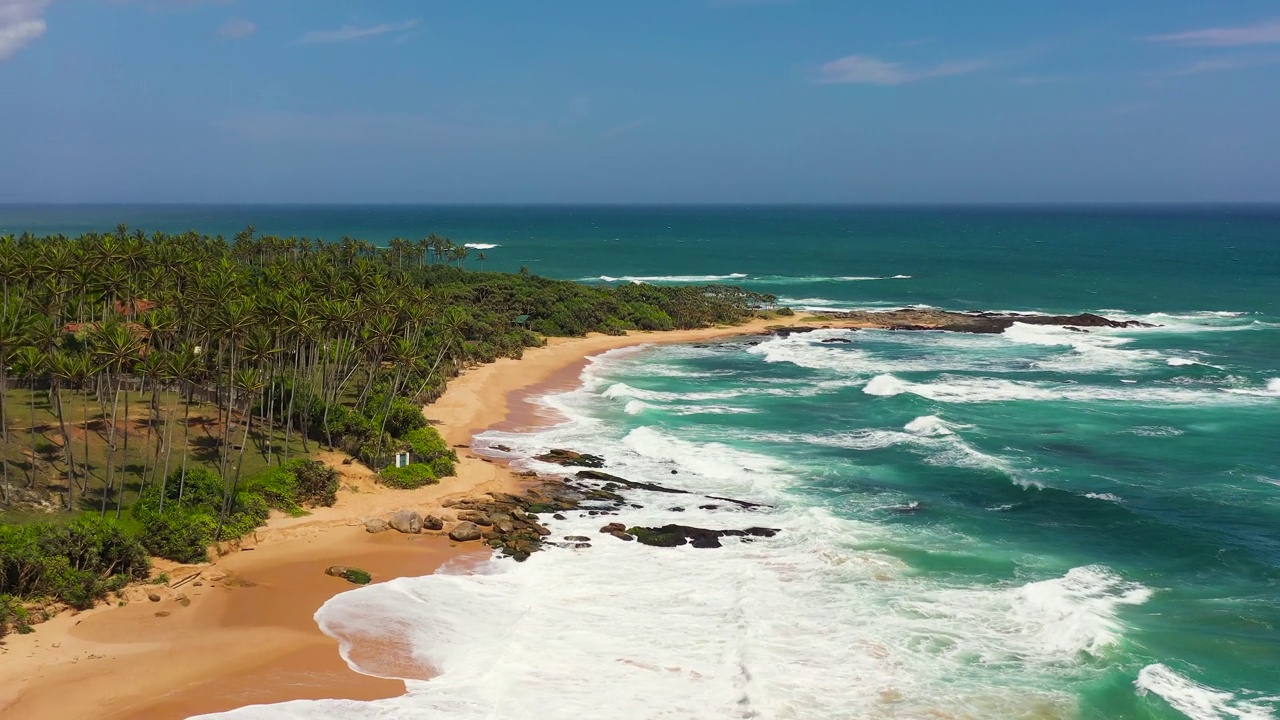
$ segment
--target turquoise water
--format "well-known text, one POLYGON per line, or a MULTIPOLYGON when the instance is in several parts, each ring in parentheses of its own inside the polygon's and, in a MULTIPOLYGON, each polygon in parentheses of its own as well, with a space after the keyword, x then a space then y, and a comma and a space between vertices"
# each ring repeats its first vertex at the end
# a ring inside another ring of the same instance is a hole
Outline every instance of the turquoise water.
MULTIPOLYGON (((116 224, 231 233, 249 223, 264 232, 384 239, 437 232, 487 247, 488 269, 529 268, 547 276, 615 282, 735 281, 810 307, 882 307, 922 304, 949 308, 1102 313, 1159 327, 1085 332, 1019 325, 1000 335, 833 331, 611 353, 590 365, 578 390, 544 400, 565 421, 540 433, 484 435, 478 447, 503 443, 521 457, 552 446, 603 453, 617 475, 776 505, 761 514, 673 507, 671 499, 642 493, 624 523, 780 527, 775 539, 712 550, 646 548, 598 539, 590 550, 552 549, 521 565, 496 561, 482 576, 435 576, 343 594, 318 615, 329 633, 403 631, 445 675, 385 707, 390 717, 568 717, 603 708, 618 717, 1276 718, 1280 699, 1280 209, 401 208, 0 208, 0 231, 73 232, 116 224)), ((360 717, 374 707, 293 704, 240 717, 360 717)), ((568 518, 555 533, 596 535, 597 518, 568 518)))

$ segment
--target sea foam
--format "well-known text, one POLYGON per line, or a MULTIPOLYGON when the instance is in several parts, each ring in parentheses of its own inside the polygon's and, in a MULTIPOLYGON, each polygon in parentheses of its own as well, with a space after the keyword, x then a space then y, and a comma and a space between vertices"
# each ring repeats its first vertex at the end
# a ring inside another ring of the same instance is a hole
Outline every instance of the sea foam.
POLYGON ((1155 694, 1170 706, 1192 720, 1273 720, 1276 716, 1271 709, 1239 698, 1233 693, 1212 688, 1185 677, 1162 663, 1145 666, 1139 673, 1135 685, 1140 695, 1155 694))

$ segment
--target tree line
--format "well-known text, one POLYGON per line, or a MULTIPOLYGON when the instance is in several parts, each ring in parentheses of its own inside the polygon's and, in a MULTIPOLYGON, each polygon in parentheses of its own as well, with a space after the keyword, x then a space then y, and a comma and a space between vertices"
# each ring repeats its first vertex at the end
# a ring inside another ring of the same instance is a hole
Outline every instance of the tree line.
POLYGON ((464 365, 515 356, 553 336, 685 328, 742 322, 775 299, 729 286, 591 286, 519 273, 468 270, 468 249, 434 234, 417 241, 397 239, 382 247, 348 237, 337 242, 259 235, 250 227, 230 239, 194 233, 147 233, 120 226, 113 231, 77 236, 0 235, 0 510, 20 508, 32 497, 54 498, 71 524, 0 525, 0 593, 95 597, 124 575, 138 575, 137 549, 186 561, 200 558, 208 542, 239 535, 265 520, 269 507, 290 511, 331 498, 337 480, 306 459, 318 445, 340 449, 380 470, 397 450, 411 450, 417 459, 411 468, 384 470, 387 484, 410 488, 451 472, 453 455, 420 412, 464 365), (63 547, 101 547, 69 566, 63 547), (247 460, 260 470, 245 478, 247 460), (129 562, 91 559, 128 556, 129 562))

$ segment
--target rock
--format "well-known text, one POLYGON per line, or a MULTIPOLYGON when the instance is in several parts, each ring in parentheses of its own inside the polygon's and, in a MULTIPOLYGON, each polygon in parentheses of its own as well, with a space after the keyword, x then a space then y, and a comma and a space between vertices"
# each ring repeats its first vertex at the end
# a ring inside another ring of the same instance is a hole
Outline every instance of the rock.
POLYGON ((564 449, 553 449, 545 453, 535 457, 536 460, 568 467, 572 466, 594 468, 602 468, 606 462, 602 457, 564 449))
POLYGON ((154 615, 161 618, 170 616, 170 611, 157 611, 154 615))
POLYGON ((426 515, 422 520, 422 529, 429 531, 438 531, 443 530, 444 524, 443 520, 433 515, 426 515))
POLYGON ((565 539, 566 541, 575 542, 589 542, 591 538, 584 536, 566 536, 565 539))
POLYGON ((148 594, 148 600, 152 602, 158 602, 161 600, 161 596, 158 594, 153 592, 148 594))
POLYGON ((675 475, 679 474, 677 473, 679 472, 675 469, 670 470, 670 474, 675 475))
POLYGON ((818 327, 799 326, 791 326, 785 327, 771 328, 763 334, 778 336, 776 337, 786 338, 793 334, 802 334, 812 332, 821 328, 818 327))
POLYGON ((838 343, 843 344, 849 344, 853 342, 848 338, 836 337, 832 338, 827 338, 820 341, 821 343, 828 344, 834 344, 838 343))
POLYGON ((675 507, 669 508, 669 511, 674 512, 684 512, 686 508, 682 507, 677 507, 679 506, 675 507))
POLYGON ((625 532, 614 532, 609 534, 621 540, 626 541, 634 541, 635 537, 632 535, 625 532))
POLYGON ((566 518, 563 514, 559 513, 556 513, 552 515, 553 519, 564 521, 562 520, 566 520, 566 518))
POLYGON ((326 567, 325 574, 336 577, 342 578, 354 584, 364 585, 369 583, 372 579, 369 573, 361 569, 353 567, 340 565, 326 567))
POLYGON ((479 511, 464 511, 458 513, 457 517, 460 521, 464 521, 487 527, 492 525, 492 522, 487 514, 479 511))
POLYGON ((396 512, 389 518, 388 523, 392 528, 402 533, 409 534, 417 534, 422 531, 423 523, 421 515, 415 511, 411 510, 401 510, 396 512))
POLYGON ((201 581, 197 580, 191 584, 196 587, 204 586, 202 585, 205 584, 201 581))
POLYGON ((626 526, 621 523, 609 523, 600 529, 600 533, 610 534, 618 532, 626 532, 626 526))
POLYGON ((638 489, 671 494, 689 494, 688 491, 666 487, 650 483, 632 481, 606 473, 592 470, 578 471, 575 476, 580 479, 605 481, 633 489, 638 489))
POLYGON ((491 445, 491 449, 506 453, 511 453, 512 449, 508 446, 500 444, 491 445))
POLYGON ((452 498, 443 501, 440 505, 444 508, 451 508, 456 506, 459 504, 459 500, 452 498))
POLYGON ((378 533, 386 531, 390 529, 390 525, 385 519, 379 518, 374 518, 365 522, 365 528, 368 533, 378 533))
POLYGON ((689 544, 696 548, 717 548, 722 546, 718 538, 730 536, 747 538, 764 537, 772 537, 780 531, 776 529, 755 527, 742 530, 715 530, 670 524, 659 528, 645 527, 633 527, 627 531, 643 544, 664 547, 675 547, 689 544))
POLYGON ((464 521, 457 524, 449 533, 449 537, 453 540, 459 542, 465 542, 477 540, 481 538, 481 530, 475 523, 468 521, 464 521))

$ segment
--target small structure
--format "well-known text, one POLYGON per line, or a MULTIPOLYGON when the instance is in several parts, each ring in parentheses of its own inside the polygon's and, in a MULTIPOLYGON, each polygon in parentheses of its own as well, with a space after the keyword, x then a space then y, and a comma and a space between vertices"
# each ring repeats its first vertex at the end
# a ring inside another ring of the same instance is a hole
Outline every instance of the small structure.
POLYGON ((405 467, 411 463, 410 451, 405 450, 395 452, 392 465, 397 468, 401 468, 405 467))

